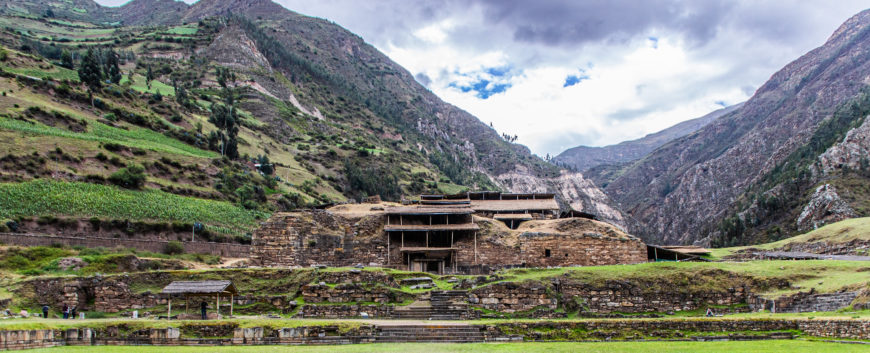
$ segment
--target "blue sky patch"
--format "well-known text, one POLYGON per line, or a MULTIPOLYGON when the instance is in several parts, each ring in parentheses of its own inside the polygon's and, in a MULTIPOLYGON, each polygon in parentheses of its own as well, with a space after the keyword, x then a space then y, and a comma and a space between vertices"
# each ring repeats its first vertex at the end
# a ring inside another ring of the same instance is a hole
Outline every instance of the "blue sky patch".
POLYGON ((453 71, 458 79, 448 84, 448 87, 457 89, 464 93, 474 92, 475 96, 481 99, 487 99, 493 95, 504 92, 512 86, 511 80, 515 74, 509 64, 505 66, 486 68, 479 71, 471 72, 465 72, 453 71))
POLYGON ((585 80, 587 80, 591 77, 589 75, 585 74, 585 70, 580 69, 581 73, 580 74, 576 74, 568 75, 565 80, 563 87, 568 87, 573 86, 585 80))

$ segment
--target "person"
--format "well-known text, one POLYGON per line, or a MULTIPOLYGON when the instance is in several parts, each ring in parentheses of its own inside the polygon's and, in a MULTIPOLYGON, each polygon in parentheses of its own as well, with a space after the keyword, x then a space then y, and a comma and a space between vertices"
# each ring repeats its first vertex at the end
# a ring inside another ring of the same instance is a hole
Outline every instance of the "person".
POLYGON ((714 316, 714 312, 713 312, 712 308, 710 308, 708 307, 706 312, 706 316, 708 317, 712 317, 714 316))
POLYGON ((43 318, 48 318, 48 313, 49 309, 48 305, 43 305, 42 310, 43 314, 43 318))
POLYGON ((204 301, 202 301, 200 307, 201 305, 201 314, 202 320, 206 320, 207 318, 207 303, 204 301))
POLYGON ((68 319, 69 315, 69 308, 67 304, 64 304, 62 308, 63 318, 64 319, 68 319))
POLYGON ((74 305, 71 309, 71 314, 70 318, 75 320, 77 312, 77 307, 75 306, 74 305))

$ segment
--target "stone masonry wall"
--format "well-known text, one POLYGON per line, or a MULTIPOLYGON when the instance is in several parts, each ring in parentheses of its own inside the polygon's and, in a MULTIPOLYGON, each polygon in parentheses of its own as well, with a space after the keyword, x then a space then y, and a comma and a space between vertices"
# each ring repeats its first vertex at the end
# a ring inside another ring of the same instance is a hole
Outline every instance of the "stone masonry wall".
POLYGON ((357 264, 386 264, 386 239, 382 234, 382 216, 365 217, 357 222, 333 215, 326 211, 316 210, 308 212, 275 214, 253 234, 251 258, 254 263, 266 266, 305 266, 316 265, 339 266, 351 266, 357 264))
POLYGON ((520 283, 510 282, 498 283, 472 290, 470 296, 470 304, 475 307, 507 313, 525 312, 537 309, 555 310, 561 306, 572 311, 577 310, 586 314, 636 313, 681 311, 702 309, 710 305, 729 306, 747 303, 748 289, 742 287, 730 288, 726 291, 712 291, 684 292, 677 288, 668 288, 652 293, 647 292, 643 283, 624 281, 607 281, 603 286, 558 279, 547 286, 533 282, 520 283))
POLYGON ((357 283, 343 283, 333 286, 322 284, 309 284, 302 287, 302 292, 303 298, 306 303, 337 303, 366 302, 387 303, 395 301, 395 294, 387 288, 361 284, 357 283))
POLYGON ((527 232, 521 235, 521 251, 524 262, 529 266, 536 267, 561 266, 586 266, 641 263, 647 261, 646 246, 642 241, 634 238, 609 236, 596 233, 589 233, 573 235, 565 235, 527 232), (549 249, 549 256, 546 255, 549 249))

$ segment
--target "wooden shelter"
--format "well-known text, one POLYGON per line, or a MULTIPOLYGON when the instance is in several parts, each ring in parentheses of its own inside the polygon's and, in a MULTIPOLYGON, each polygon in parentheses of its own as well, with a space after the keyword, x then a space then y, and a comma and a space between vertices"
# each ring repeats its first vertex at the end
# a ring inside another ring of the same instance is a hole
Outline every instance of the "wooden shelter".
POLYGON ((172 296, 184 296, 185 300, 185 309, 187 310, 187 303, 190 297, 216 296, 216 313, 220 316, 220 300, 221 296, 230 296, 230 316, 233 316, 233 302, 234 296, 239 295, 231 280, 206 280, 204 281, 174 281, 162 289, 161 294, 168 295, 168 318, 171 318, 172 306, 172 296))

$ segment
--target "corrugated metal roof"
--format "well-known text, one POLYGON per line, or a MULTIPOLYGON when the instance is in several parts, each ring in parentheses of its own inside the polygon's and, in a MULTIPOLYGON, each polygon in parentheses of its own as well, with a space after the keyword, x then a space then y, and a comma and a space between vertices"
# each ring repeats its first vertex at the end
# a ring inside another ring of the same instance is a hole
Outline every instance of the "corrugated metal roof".
POLYGON ((166 294, 204 294, 227 293, 239 294, 230 280, 207 280, 205 281, 174 281, 162 289, 161 293, 166 294))
POLYGON ((474 223, 466 223, 462 224, 444 224, 422 225, 399 225, 393 224, 384 226, 384 230, 388 232, 403 231, 455 231, 476 230, 480 229, 478 225, 474 223))
POLYGON ((454 207, 450 207, 443 205, 437 206, 427 206, 405 207, 394 207, 385 209, 385 213, 390 214, 424 215, 445 214, 471 214, 475 211, 466 205, 458 205, 454 207))
POLYGON ((559 206, 555 199, 549 198, 551 199, 542 199, 506 200, 471 200, 471 208, 477 211, 504 212, 534 210, 559 210, 559 206))

